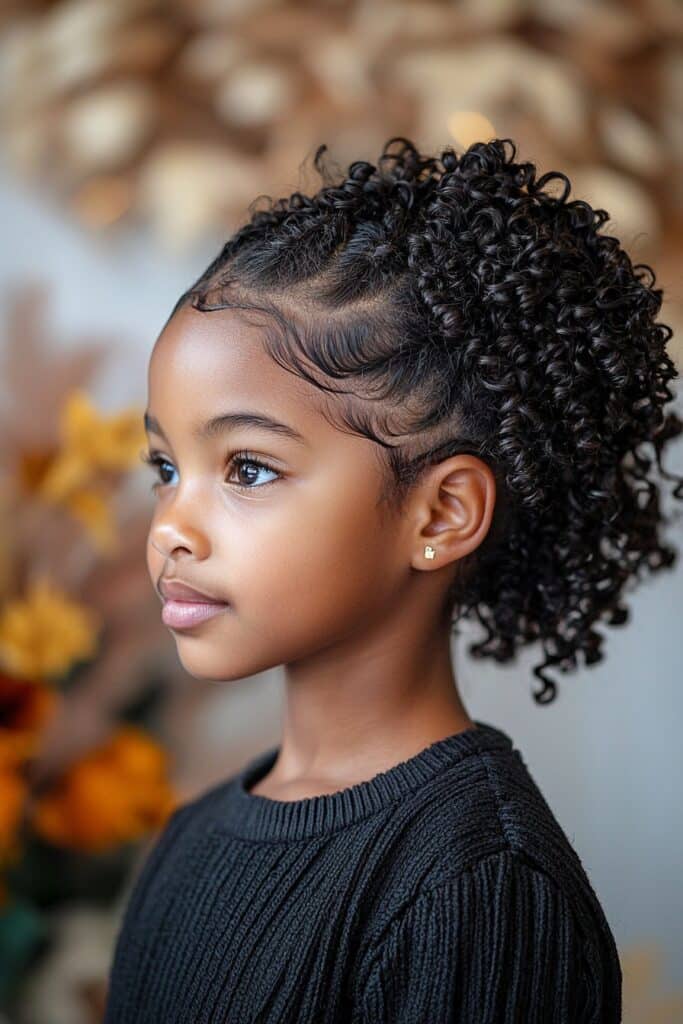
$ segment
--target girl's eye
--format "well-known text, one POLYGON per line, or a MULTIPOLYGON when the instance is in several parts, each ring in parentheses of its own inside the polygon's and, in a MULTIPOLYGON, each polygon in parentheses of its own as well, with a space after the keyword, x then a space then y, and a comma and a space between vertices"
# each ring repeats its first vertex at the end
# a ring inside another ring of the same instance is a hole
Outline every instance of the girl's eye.
MULTIPOLYGON (((261 460, 251 456, 248 451, 233 454, 228 465, 237 467, 238 472, 246 467, 256 468, 257 470, 273 473, 277 479, 280 475, 278 472, 261 460)), ((143 452, 140 456, 143 462, 155 467, 159 473, 166 472, 165 467, 173 467, 172 463, 158 452, 143 452)), ((246 482, 236 482, 234 485, 242 489, 254 489, 255 475, 251 473, 246 473, 246 482)), ((171 484, 171 480, 164 480, 163 475, 161 480, 154 483, 151 490, 155 492, 159 487, 171 484)), ((274 480, 268 480, 256 485, 262 487, 274 482, 274 480)))
MULTIPOLYGON (((140 455, 142 461, 156 468, 158 472, 161 472, 163 467, 171 464, 158 453, 150 452, 150 453, 142 451, 140 455)), ((169 481, 162 479, 156 482, 151 487, 151 489, 154 493, 159 487, 168 483, 169 481)))
MULTIPOLYGON (((252 473, 243 474, 243 479, 246 482, 237 482, 236 486, 246 489, 254 489, 252 485, 258 477, 259 472, 272 473, 276 479, 280 477, 279 473, 267 464, 261 460, 251 456, 249 452, 240 452, 233 455, 229 462, 229 466, 236 466, 238 473, 248 467, 252 469, 256 469, 256 474, 252 473)), ((275 479, 262 481, 257 486, 262 487, 275 482, 275 479)))

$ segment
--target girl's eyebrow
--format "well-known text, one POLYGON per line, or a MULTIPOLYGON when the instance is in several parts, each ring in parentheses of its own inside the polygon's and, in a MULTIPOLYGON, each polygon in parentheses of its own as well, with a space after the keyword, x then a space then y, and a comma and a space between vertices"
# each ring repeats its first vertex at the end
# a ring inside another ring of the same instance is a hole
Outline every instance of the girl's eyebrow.
MULTIPOLYGON (((226 413, 213 417, 193 430, 193 436, 199 439, 213 439, 227 429, 248 426, 269 431, 278 435, 287 437, 304 445, 308 444, 303 435, 287 424, 267 415, 253 411, 246 410, 226 413)), ((168 444, 168 440, 158 420, 146 410, 144 416, 144 425, 147 432, 154 433, 163 438, 168 444)))

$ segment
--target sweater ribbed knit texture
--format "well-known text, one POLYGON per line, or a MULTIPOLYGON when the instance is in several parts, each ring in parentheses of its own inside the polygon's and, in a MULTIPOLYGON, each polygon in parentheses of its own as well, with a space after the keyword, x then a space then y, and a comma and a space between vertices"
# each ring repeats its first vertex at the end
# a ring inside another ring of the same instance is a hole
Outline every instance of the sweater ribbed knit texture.
POLYGON ((236 774, 177 808, 156 840, 131 888, 114 950, 104 1024, 455 1024, 610 1024, 621 1021, 621 969, 614 938, 582 864, 507 733, 475 719, 476 726, 433 743, 418 754, 361 783, 331 794, 291 801, 274 800, 248 792, 273 766, 280 748, 263 751, 236 774))

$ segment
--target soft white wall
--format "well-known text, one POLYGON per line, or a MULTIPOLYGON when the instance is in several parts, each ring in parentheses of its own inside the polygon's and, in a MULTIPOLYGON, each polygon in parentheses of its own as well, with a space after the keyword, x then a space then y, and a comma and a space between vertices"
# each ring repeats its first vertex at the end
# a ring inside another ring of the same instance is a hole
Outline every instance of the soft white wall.
POLYGON ((93 388, 94 396, 109 408, 145 401, 147 360, 155 340, 177 298, 215 255, 214 249, 175 259, 155 248, 143 233, 110 234, 107 240, 86 233, 57 206, 40 193, 16 182, 0 165, 0 221, 3 226, 3 244, 0 248, 0 280, 2 308, 6 310, 7 288, 30 279, 44 280, 50 287, 49 323, 65 345, 83 340, 81 335, 115 339, 120 349, 120 357, 112 360, 93 388))
MULTIPOLYGON (((682 642, 683 570, 680 564, 673 571, 659 573, 627 597, 633 621, 623 628, 600 627, 606 638, 606 662, 561 679, 556 703, 542 708, 533 703, 531 666, 540 659, 527 651, 516 666, 504 667, 469 660, 464 651, 467 637, 477 635, 468 627, 456 652, 456 670, 470 715, 493 722, 511 734, 585 865, 620 946, 652 937, 663 944, 669 959, 664 966, 669 984, 683 984, 683 827, 680 786, 683 776, 683 646, 682 642)), ((65 345, 78 340, 80 334, 100 333, 120 339, 120 355, 92 390, 105 409, 145 400, 147 361, 152 345, 175 300, 215 254, 212 250, 173 260, 139 234, 109 244, 93 240, 65 217, 57 207, 5 176, 0 176, 0 217, 5 239, 0 254, 3 312, 7 286, 36 274, 53 285, 50 321, 65 345)), ((275 737, 276 708, 264 729, 262 686, 271 687, 273 675, 266 673, 252 682, 260 692, 250 705, 242 682, 234 692, 218 688, 207 716, 215 743, 235 735, 235 716, 259 705, 257 735, 275 737)), ((667 465, 683 474, 683 448, 679 439, 667 465)), ((679 521, 668 535, 683 551, 683 530, 679 521)))

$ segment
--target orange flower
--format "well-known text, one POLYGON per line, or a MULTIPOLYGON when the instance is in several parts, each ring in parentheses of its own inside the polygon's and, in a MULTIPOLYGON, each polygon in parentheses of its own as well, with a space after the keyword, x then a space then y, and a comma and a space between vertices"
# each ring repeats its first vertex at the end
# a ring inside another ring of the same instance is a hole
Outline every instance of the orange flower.
POLYGON ((15 733, 36 732, 42 729, 54 712, 58 695, 45 681, 15 678, 0 671, 0 738, 5 730, 10 730, 15 733))
POLYGON ((20 820, 27 789, 26 782, 14 766, 0 763, 0 859, 4 860, 16 853, 16 835, 20 820))
POLYGON ((71 767, 53 791, 37 801, 33 813, 33 823, 37 832, 53 843, 90 852, 100 852, 124 842, 133 841, 162 825, 179 802, 166 777, 168 756, 150 736, 136 726, 127 725, 120 728, 103 747, 91 752, 71 767))
MULTIPOLYGON (((36 752, 42 730, 53 713, 58 696, 49 686, 40 681, 17 679, 0 672, 0 861, 18 854, 16 836, 28 787, 19 769, 36 752)), ((0 906, 3 902, 4 888, 0 885, 0 906)))

